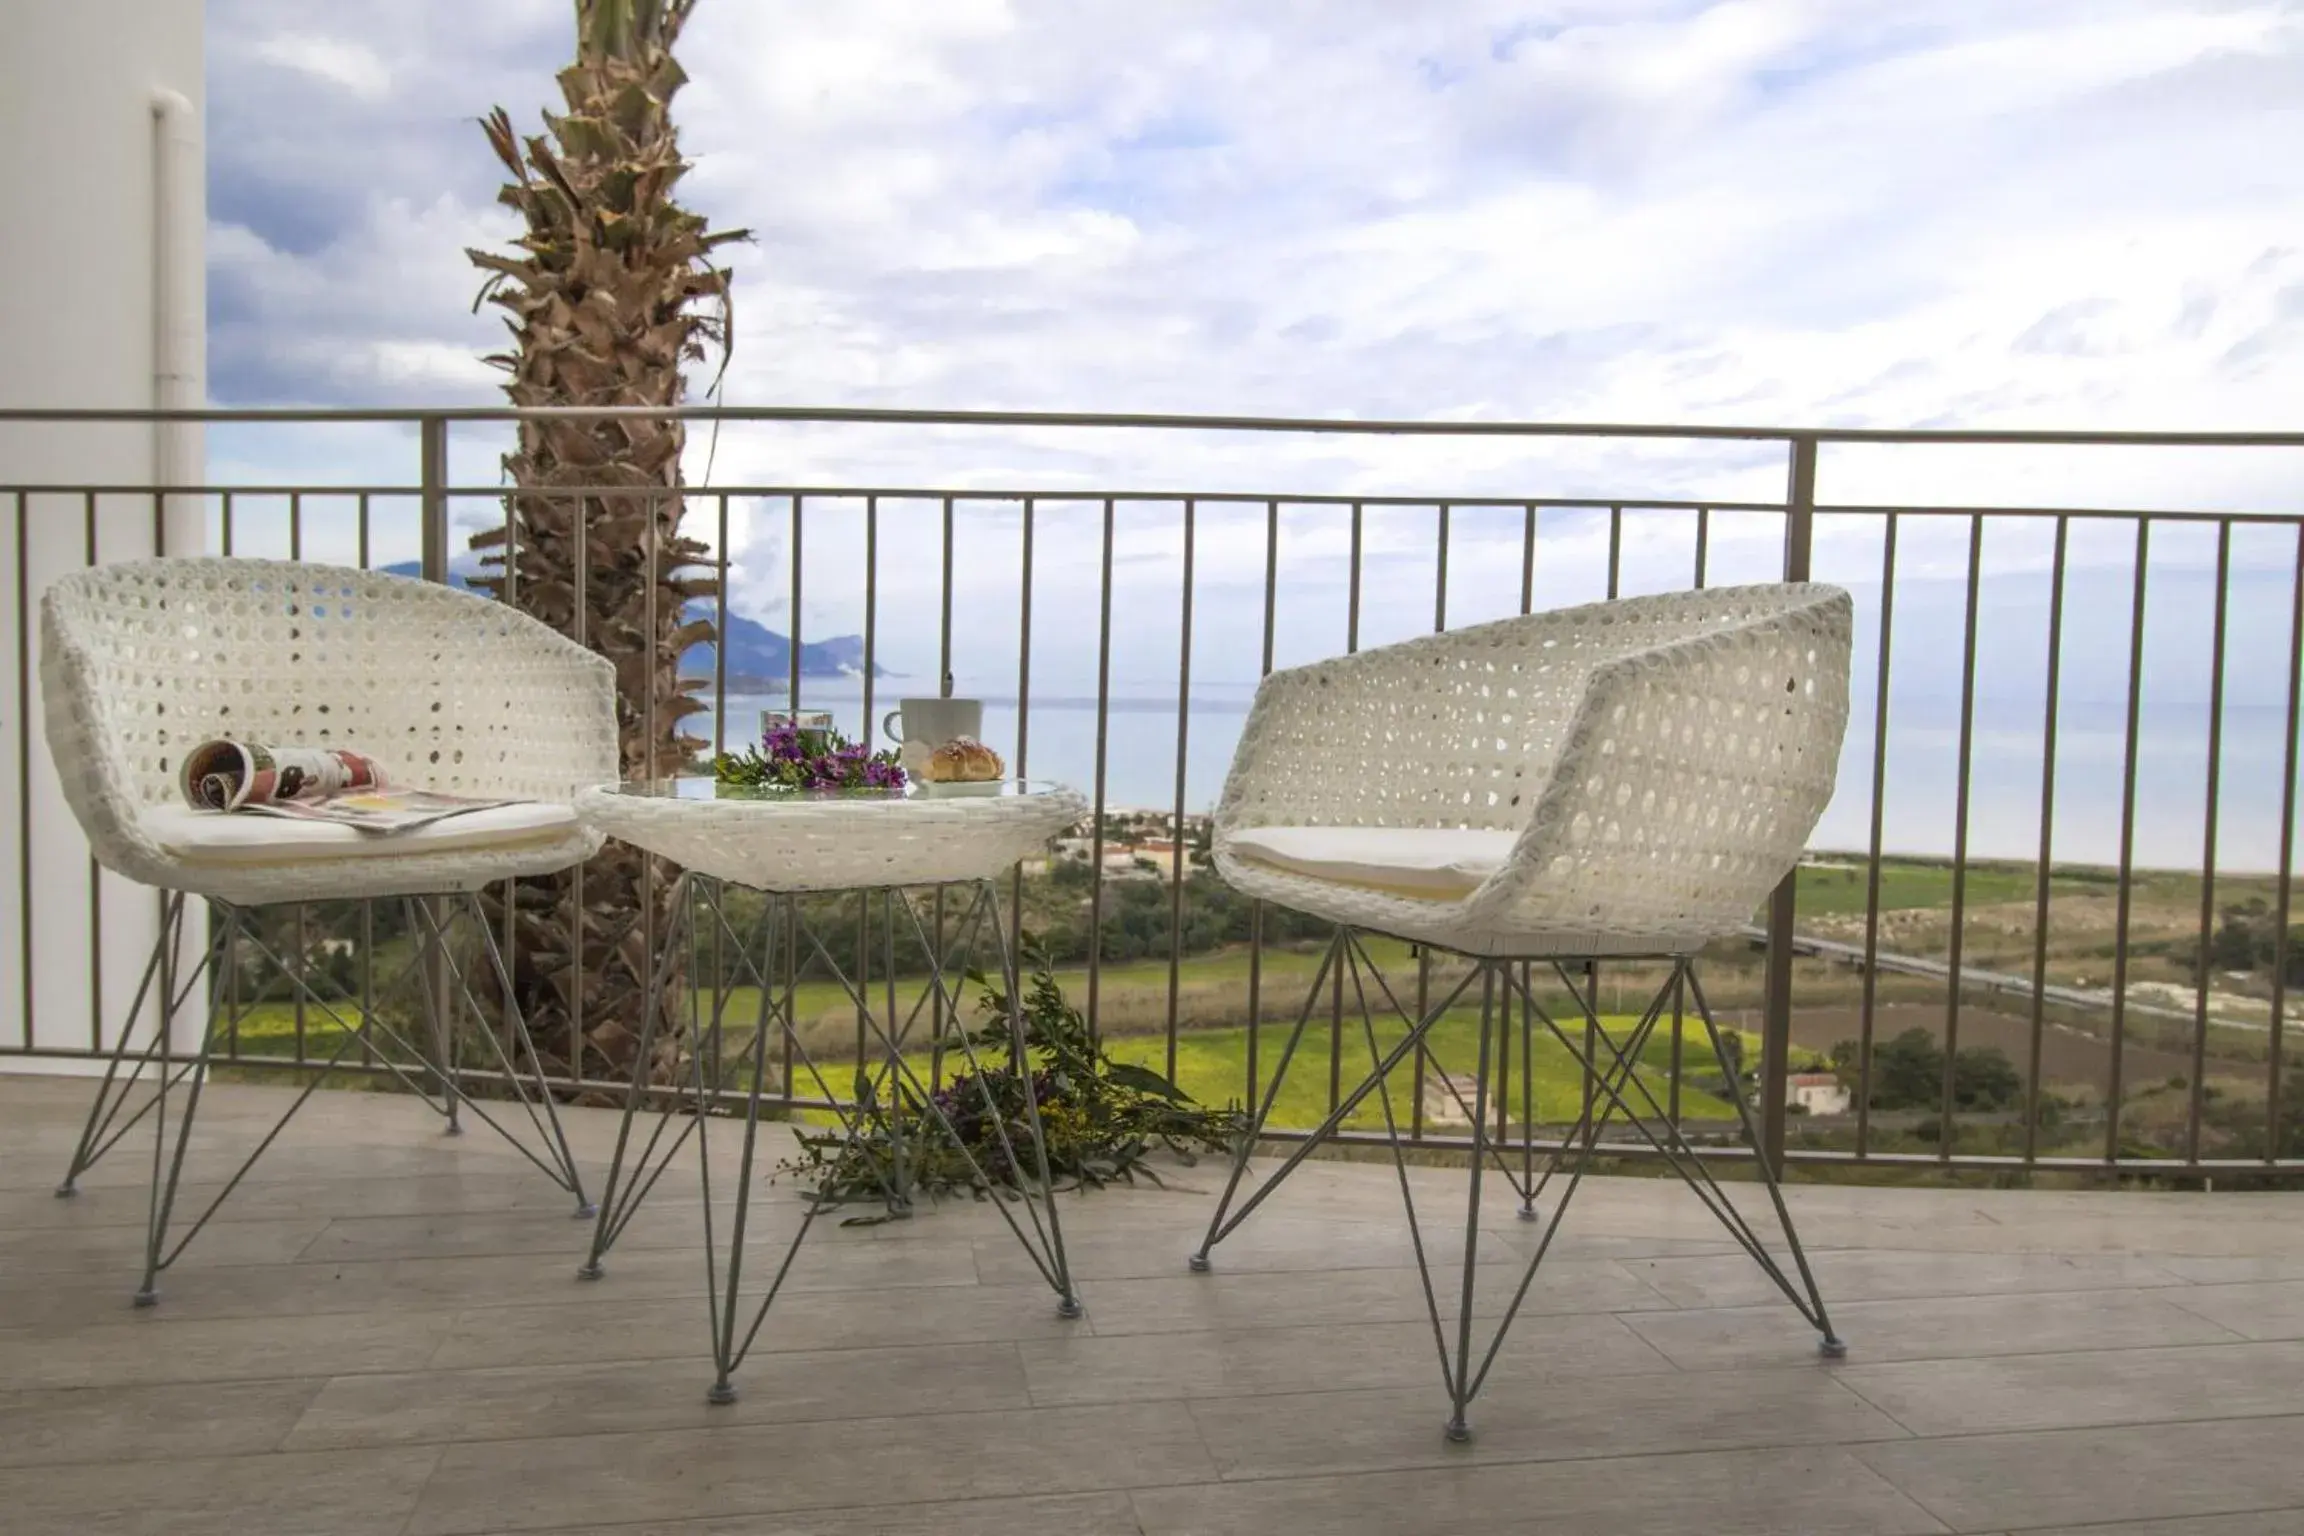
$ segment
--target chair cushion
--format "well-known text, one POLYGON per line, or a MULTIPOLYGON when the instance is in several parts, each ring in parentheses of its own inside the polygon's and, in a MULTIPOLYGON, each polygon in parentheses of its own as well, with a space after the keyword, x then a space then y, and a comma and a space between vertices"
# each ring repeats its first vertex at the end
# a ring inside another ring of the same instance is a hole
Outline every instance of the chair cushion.
POLYGON ((1504 865, 1518 839, 1518 832, 1471 829, 1270 826, 1236 831, 1227 836, 1224 847, 1234 856, 1321 880, 1432 899, 1459 899, 1476 889, 1504 865))
POLYGON ((572 806, 558 803, 520 802, 456 815, 409 831, 389 834, 366 832, 353 827, 268 816, 199 810, 180 805, 154 806, 141 813, 140 822, 145 833, 176 857, 192 863, 271 864, 402 855, 433 855, 452 851, 549 842, 575 833, 580 826, 572 806))

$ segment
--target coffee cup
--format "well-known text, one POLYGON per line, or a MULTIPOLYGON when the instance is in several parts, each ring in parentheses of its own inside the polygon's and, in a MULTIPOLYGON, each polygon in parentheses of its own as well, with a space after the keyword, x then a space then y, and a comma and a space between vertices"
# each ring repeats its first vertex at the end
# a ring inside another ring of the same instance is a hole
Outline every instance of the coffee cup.
POLYGON ((954 698, 905 698, 884 717, 882 732, 890 742, 933 749, 961 736, 981 740, 983 711, 982 700, 954 698))

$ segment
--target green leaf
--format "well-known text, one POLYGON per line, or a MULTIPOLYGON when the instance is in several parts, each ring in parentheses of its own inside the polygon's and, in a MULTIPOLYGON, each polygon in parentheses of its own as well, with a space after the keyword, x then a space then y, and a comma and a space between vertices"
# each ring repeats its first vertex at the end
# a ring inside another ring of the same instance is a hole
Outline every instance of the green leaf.
POLYGON ((1192 1102, 1183 1092, 1162 1075, 1148 1068, 1132 1063, 1106 1060, 1103 1064, 1105 1074, 1113 1082, 1140 1092, 1153 1094, 1173 1102, 1182 1103, 1192 1102))

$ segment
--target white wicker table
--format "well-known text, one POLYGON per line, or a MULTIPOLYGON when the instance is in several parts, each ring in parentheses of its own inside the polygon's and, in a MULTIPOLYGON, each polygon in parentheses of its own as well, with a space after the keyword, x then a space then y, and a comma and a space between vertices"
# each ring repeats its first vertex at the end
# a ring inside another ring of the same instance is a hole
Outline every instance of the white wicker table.
POLYGON ((853 1145, 869 1117, 834 1091, 803 1039, 795 1006, 796 983, 810 975, 835 981, 854 1003, 859 1037, 853 1080, 866 1088, 892 1144, 892 1170, 881 1191, 891 1216, 911 1212, 904 1132, 906 1105, 936 1122, 982 1188, 997 1184, 976 1156, 986 1150, 1031 1187, 1023 1199, 991 1199, 1071 1318, 1082 1314, 1067 1264, 1036 1100, 1023 1093, 1023 1125, 1011 1128, 961 1021, 963 980, 972 968, 998 975, 1010 1005, 1007 1067, 1026 1061, 1015 950, 1001 910, 997 879, 1078 821, 1089 809, 1079 794, 1051 783, 1010 781, 957 795, 916 786, 905 794, 736 790, 700 778, 600 786, 579 793, 575 807, 586 825, 681 866, 639 1037, 625 1111, 582 1279, 600 1279, 606 1254, 686 1139, 696 1137, 716 1371, 710 1401, 734 1401, 733 1379, 825 1203, 811 1199, 767 1290, 741 1331, 739 1295, 762 1103, 832 1109, 853 1145), (925 1012, 931 1049, 956 1051, 982 1093, 995 1147, 972 1149, 953 1125, 936 1084, 923 1083, 905 1053, 925 1012), (741 1103, 744 1127, 724 1276, 721 1272, 711 1188, 710 1113, 741 1103), (839 946, 853 956, 855 972, 814 928, 800 898, 854 894, 860 928, 839 946), (909 1008, 899 1006, 895 939, 906 931, 926 957, 927 984, 909 1008), (757 992, 749 1036, 730 1057, 724 1046, 730 998, 745 985, 757 992), (661 1032, 683 1029, 678 1087, 651 1086, 661 1032), (711 978, 682 989, 682 953, 696 965, 709 952, 711 978), (878 977, 864 939, 876 901, 881 954, 878 977), (782 1042, 782 1091, 770 1091, 770 1040, 782 1042), (763 897, 755 912, 728 897, 739 886, 763 897), (633 1125, 653 1103, 656 1122, 637 1144, 633 1125), (1031 1160, 1020 1159, 1012 1130, 1020 1129, 1031 1160))

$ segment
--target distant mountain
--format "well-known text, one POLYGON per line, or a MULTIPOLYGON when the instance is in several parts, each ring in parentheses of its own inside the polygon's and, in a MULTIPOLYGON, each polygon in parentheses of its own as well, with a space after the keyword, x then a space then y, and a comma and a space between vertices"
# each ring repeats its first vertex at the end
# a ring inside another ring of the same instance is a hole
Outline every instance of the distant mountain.
MULTIPOLYGON (((726 617, 727 671, 732 689, 742 680, 746 686, 738 691, 772 691, 788 682, 791 664, 790 638, 732 611, 726 617)), ((813 678, 864 676, 864 643, 861 636, 843 635, 800 645, 800 675, 813 678)), ((715 648, 710 642, 691 646, 682 658, 681 671, 685 676, 711 676, 715 665, 715 648)), ((450 584, 469 590, 475 565, 465 562, 452 565, 449 575, 450 584)), ((422 575, 419 562, 405 562, 381 568, 391 574, 413 577, 422 575)), ((700 600, 689 605, 689 617, 711 619, 715 605, 700 600)), ((886 666, 874 666, 874 676, 889 676, 886 666)))

